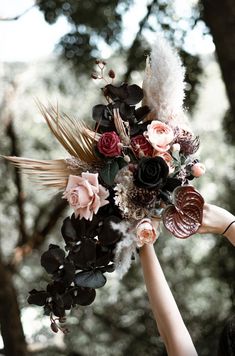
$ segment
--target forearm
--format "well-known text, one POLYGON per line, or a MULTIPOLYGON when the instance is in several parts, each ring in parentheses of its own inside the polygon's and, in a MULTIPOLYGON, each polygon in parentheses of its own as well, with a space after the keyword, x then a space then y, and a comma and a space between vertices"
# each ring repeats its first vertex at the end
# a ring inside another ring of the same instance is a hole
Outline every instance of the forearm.
POLYGON ((190 336, 184 323, 173 296, 168 285, 152 245, 146 245, 141 248, 140 257, 149 298, 150 302, 158 327, 160 333, 165 343, 167 350, 169 356, 193 356, 197 355, 196 351, 193 344, 190 336))
POLYGON ((226 210, 217 206, 210 204, 205 204, 203 210, 203 218, 202 225, 199 229, 198 232, 203 234, 206 233, 210 233, 224 235, 234 246, 235 244, 235 223, 231 225, 227 231, 223 234, 223 233, 228 226, 229 226, 231 222, 235 221, 235 216, 226 210))

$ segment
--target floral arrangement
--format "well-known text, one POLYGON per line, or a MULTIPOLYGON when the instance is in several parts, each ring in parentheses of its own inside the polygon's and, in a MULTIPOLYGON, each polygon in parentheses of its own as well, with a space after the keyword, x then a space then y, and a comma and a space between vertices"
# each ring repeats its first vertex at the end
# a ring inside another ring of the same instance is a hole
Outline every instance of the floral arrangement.
POLYGON ((97 80, 105 80, 105 85, 102 90, 106 103, 93 106, 92 117, 95 122, 94 128, 90 128, 83 122, 75 120, 51 107, 47 108, 39 104, 40 109, 51 131, 72 157, 67 159, 44 161, 13 157, 8 157, 13 163, 23 169, 44 186, 56 188, 63 191, 62 198, 67 200, 73 212, 72 216, 65 219, 61 231, 65 244, 65 249, 51 244, 41 258, 41 264, 53 279, 43 291, 32 290, 28 299, 29 303, 43 306, 46 314, 50 315, 52 330, 56 332, 60 329, 64 332, 65 311, 77 305, 89 305, 94 301, 97 289, 106 283, 105 273, 116 271, 121 278, 126 273, 138 248, 155 242, 160 233, 162 223, 176 237, 185 238, 197 232, 202 220, 203 198, 189 183, 194 178, 200 177, 205 171, 205 167, 194 156, 199 147, 199 138, 194 136, 188 126, 183 108, 184 90, 184 70, 178 56, 164 39, 159 37, 152 50, 151 57, 147 59, 143 89, 135 84, 114 85, 115 73, 111 69, 105 78, 106 62, 97 60, 98 72, 93 73, 92 77, 97 80))

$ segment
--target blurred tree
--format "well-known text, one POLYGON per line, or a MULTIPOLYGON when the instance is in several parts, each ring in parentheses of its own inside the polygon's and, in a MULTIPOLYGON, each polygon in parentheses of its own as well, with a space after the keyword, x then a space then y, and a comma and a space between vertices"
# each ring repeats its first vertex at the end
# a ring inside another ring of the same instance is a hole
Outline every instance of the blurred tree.
POLYGON ((129 10, 131 12, 135 1, 131 0, 126 1, 120 0, 94 0, 81 1, 67 0, 37 0, 36 4, 43 13, 47 22, 52 23, 61 15, 65 16, 71 25, 71 31, 61 38, 60 42, 57 47, 57 50, 63 58, 71 62, 75 70, 82 74, 85 71, 90 74, 96 58, 102 57, 102 44, 104 43, 110 47, 117 55, 122 55, 126 60, 126 71, 123 77, 125 81, 128 81, 133 71, 143 70, 145 66, 145 60, 146 56, 149 51, 149 44, 146 38, 157 31, 163 30, 165 34, 179 51, 187 70, 186 77, 187 83, 185 105, 191 111, 197 99, 197 91, 194 89, 199 82, 199 78, 201 71, 200 61, 198 55, 192 55, 184 46, 185 38, 188 31, 192 30, 197 22, 200 13, 195 6, 189 18, 181 19, 176 15, 173 0, 151 0, 146 6, 146 10, 138 25, 138 28, 134 38, 129 40, 130 44, 128 48, 123 42, 122 37, 123 26, 122 19, 123 15, 129 10), (179 19, 187 21, 187 28, 181 28, 178 24, 179 19))
MULTIPOLYGON (((61 101, 65 107, 75 115, 79 107, 79 116, 90 109, 94 98, 87 94, 89 90, 87 81, 83 88, 74 85, 77 79, 70 75, 67 69, 66 61, 73 64, 79 74, 80 85, 83 80, 81 73, 90 73, 95 59, 102 54, 101 48, 104 43, 110 46, 117 58, 121 55, 126 61, 126 71, 123 75, 124 80, 129 80, 133 73, 144 68, 145 56, 148 50, 147 37, 162 28, 166 35, 179 49, 187 69, 188 95, 186 99, 186 106, 191 108, 197 99, 197 91, 201 70, 199 56, 193 56, 186 50, 185 41, 188 32, 196 27, 201 18, 201 6, 194 6, 189 17, 183 18, 176 14, 173 1, 161 0, 153 0, 148 3, 135 35, 128 45, 123 45, 122 36, 122 18, 128 9, 132 11, 133 1, 110 0, 94 1, 37 0, 36 4, 44 14, 46 21, 53 23, 60 16, 65 16, 71 24, 71 32, 64 36, 56 49, 65 60, 63 67, 59 61, 48 70, 49 64, 43 65, 40 74, 30 73, 38 87, 29 89, 29 82, 18 90, 26 95, 10 102, 1 102, 1 122, 4 128, 0 133, 1 154, 27 155, 46 158, 59 149, 45 132, 40 122, 32 122, 31 107, 27 112, 28 96, 40 92, 45 92, 46 97, 63 92, 61 101), (39 77, 44 83, 39 89, 39 77), (10 120, 8 111, 10 106, 10 120)), ((0 265, 0 279, 5 286, 1 292, 0 324, 5 348, 2 352, 9 356, 25 356, 26 345, 20 320, 16 293, 22 309, 28 308, 20 300, 26 298, 27 291, 37 285, 41 286, 45 280, 43 272, 38 268, 40 248, 47 238, 59 239, 58 233, 50 234, 63 213, 65 205, 58 196, 48 204, 48 196, 42 198, 29 183, 27 189, 28 195, 26 200, 22 191, 22 179, 11 170, 14 180, 10 181, 10 173, 6 165, 2 163, 1 168, 0 191, 2 204, 1 217, 1 240, 3 261, 0 265), (32 250, 36 250, 36 257, 25 258, 32 250), (25 277, 21 281, 16 284, 17 275, 25 277), (27 275, 24 271, 25 267, 31 271, 27 275), (6 245, 11 242, 11 245, 6 252, 6 245), (10 324, 12 316, 15 324, 10 324), (11 230, 11 239, 7 238, 11 230)), ((202 356, 209 356, 214 346, 214 341, 218 336, 224 319, 233 311, 234 287, 234 252, 225 241, 212 239, 208 242, 196 239, 183 243, 167 237, 158 242, 157 249, 165 271, 183 315, 202 356)), ((167 355, 156 331, 144 290, 140 269, 137 267, 132 269, 126 278, 120 283, 112 279, 105 289, 100 291, 97 302, 92 307, 75 311, 69 321, 71 325, 71 333, 64 338, 65 350, 52 345, 37 352, 37 355, 55 356, 55 354, 88 356, 93 355, 116 356, 130 354, 138 356, 146 356, 150 354, 167 355)), ((211 142, 205 137, 211 149, 215 143, 223 148, 221 157, 217 151, 216 158, 220 163, 229 148, 222 143, 222 136, 216 137, 211 142)), ((235 213, 230 199, 235 190, 230 178, 226 185, 228 197, 220 196, 220 202, 227 201, 228 207, 235 213)), ((50 335, 42 326, 32 340, 40 340, 40 335, 46 335, 50 341, 50 335)), ((13 67, 9 66, 7 78, 12 78, 24 71, 21 67, 16 74, 13 67)), ((205 4, 205 18, 214 36, 214 30, 206 16, 207 5, 205 4)), ((211 169, 211 180, 218 174, 216 170, 211 169)), ((222 191, 222 178, 216 182, 222 191)), ((228 78, 224 76, 225 80, 235 81, 234 77, 228 78)), ((5 93, 6 88, 2 88, 0 96, 5 93)), ((224 11, 217 16, 224 17, 224 11)))
POLYGON ((235 101, 235 49, 235 2, 232 0, 226 0, 222 2, 218 0, 201 0, 202 8, 202 16, 211 31, 216 48, 216 51, 224 80, 231 108, 231 112, 225 116, 225 125, 228 135, 231 136, 231 141, 235 141, 235 101), (231 114, 232 116, 233 125, 230 124, 231 114))

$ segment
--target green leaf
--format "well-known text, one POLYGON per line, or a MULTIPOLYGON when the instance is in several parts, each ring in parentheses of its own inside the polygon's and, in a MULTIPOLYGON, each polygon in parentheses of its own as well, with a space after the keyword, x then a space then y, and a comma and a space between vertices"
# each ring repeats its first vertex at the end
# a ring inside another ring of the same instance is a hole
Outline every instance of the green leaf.
POLYGON ((106 282, 106 278, 100 270, 93 270, 89 271, 84 271, 77 273, 74 281, 76 285, 82 287, 94 288, 99 288, 103 286, 106 282))
POLYGON ((115 177, 119 170, 119 165, 117 161, 115 160, 111 160, 113 161, 108 161, 105 166, 101 169, 99 173, 101 178, 107 185, 112 186, 114 182, 115 177))
POLYGON ((120 157, 115 158, 115 160, 118 164, 119 165, 119 169, 121 169, 127 165, 127 163, 122 156, 118 156, 120 157))
POLYGON ((174 151, 176 152, 172 152, 172 156, 175 161, 180 162, 181 161, 179 151, 174 151))

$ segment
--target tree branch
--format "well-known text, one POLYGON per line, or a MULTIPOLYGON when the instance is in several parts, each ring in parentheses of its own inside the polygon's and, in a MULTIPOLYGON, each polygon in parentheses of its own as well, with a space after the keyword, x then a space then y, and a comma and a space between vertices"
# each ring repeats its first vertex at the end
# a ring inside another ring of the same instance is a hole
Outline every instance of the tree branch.
POLYGON ((132 64, 131 66, 131 59, 134 53, 135 49, 136 46, 144 28, 149 18, 152 13, 155 4, 156 5, 158 2, 158 0, 152 0, 152 1, 147 7, 147 12, 146 14, 140 22, 139 25, 139 29, 133 42, 131 46, 128 51, 127 63, 130 64, 125 74, 124 81, 128 81, 129 78, 132 72, 135 68, 132 64))
MULTIPOLYGON (((28 238, 26 226, 25 222, 24 201, 24 197, 22 183, 22 179, 21 172, 18 171, 17 168, 14 168, 14 178, 15 184, 17 191, 16 202, 18 210, 19 220, 18 225, 19 223, 19 233, 20 233, 18 245, 21 245, 27 242, 28 238)), ((13 156, 20 156, 20 151, 18 147, 17 139, 15 130, 14 127, 13 118, 9 113, 8 125, 6 131, 7 136, 10 138, 11 142, 11 150, 10 155, 13 156)))
POLYGON ((32 5, 32 6, 28 8, 20 14, 17 15, 13 17, 0 17, 0 21, 16 21, 27 13, 31 10, 37 5, 35 4, 32 5))
POLYGON ((39 212, 35 219, 35 223, 31 237, 29 237, 28 242, 20 246, 16 247, 15 251, 9 264, 10 267, 15 269, 16 265, 21 262, 23 258, 24 258, 32 252, 32 250, 40 248, 45 241, 49 234, 53 229, 60 218, 63 212, 68 205, 66 201, 57 196, 49 203, 54 207, 49 213, 45 206, 42 207, 39 212), (40 226, 44 223, 42 227, 40 226))

